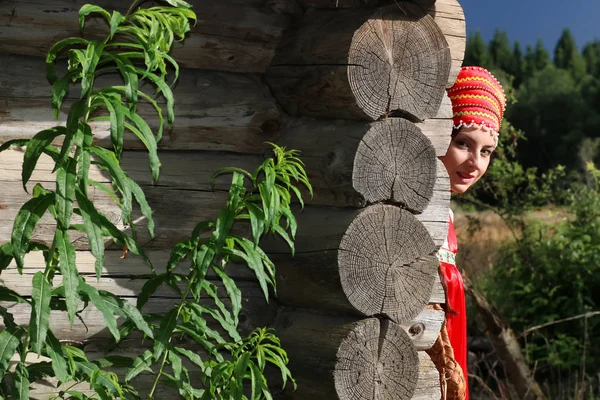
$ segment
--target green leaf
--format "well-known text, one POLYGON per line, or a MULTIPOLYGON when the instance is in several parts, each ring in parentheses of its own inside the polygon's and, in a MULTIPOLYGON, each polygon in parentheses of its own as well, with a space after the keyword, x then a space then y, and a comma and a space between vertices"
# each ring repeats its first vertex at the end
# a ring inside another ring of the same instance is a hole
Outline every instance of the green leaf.
POLYGON ((293 240, 292 240, 287 232, 284 228, 277 224, 273 226, 273 230, 281 237, 286 241, 291 250, 292 257, 293 255, 294 257, 294 250, 295 252, 294 244, 293 240))
POLYGON ((29 379, 29 375, 26 364, 26 363, 22 361, 17 364, 15 372, 13 376, 13 390, 11 398, 17 400, 30 400, 29 391, 30 382, 29 379))
POLYGON ((123 198, 122 209, 122 217, 124 221, 129 222, 132 209, 132 195, 129 177, 127 175, 122 169, 114 153, 98 146, 93 146, 89 148, 90 152, 99 158, 99 163, 109 171, 115 183, 123 198))
POLYGON ((126 108, 121 101, 121 95, 115 95, 100 93, 99 96, 103 99, 107 109, 109 111, 110 125, 111 141, 116 152, 119 156, 122 151, 123 147, 124 133, 126 108))
POLYGON ((25 146, 29 143, 30 139, 14 139, 5 142, 1 145, 0 146, 0 152, 4 151, 14 146, 15 147, 21 147, 25 146))
POLYGON ((97 66, 105 46, 104 41, 95 40, 88 43, 86 50, 85 55, 85 61, 82 65, 81 97, 82 99, 89 93, 93 91, 94 76, 95 76, 97 66))
POLYGON ((97 279, 100 279, 104 262, 104 242, 102 233, 100 217, 92 202, 76 187, 75 194, 83 220, 91 251, 95 258, 95 268, 97 279))
POLYGON ((128 184, 133 195, 140 206, 141 211, 143 216, 147 218, 147 228, 150 234, 151 238, 154 238, 154 222, 152 214, 152 209, 148 203, 144 193, 140 186, 136 182, 129 178, 128 184))
POLYGON ((77 371, 88 377, 91 384, 94 389, 98 392, 99 390, 106 389, 113 397, 104 397, 107 398, 118 398, 119 389, 111 379, 108 379, 103 371, 99 371, 98 366, 90 362, 75 360, 75 366, 77 371))
POLYGON ((69 71, 65 75, 58 79, 53 83, 51 91, 52 95, 52 106, 55 118, 58 120, 60 113, 60 109, 62 106, 63 100, 66 95, 68 91, 69 85, 72 80, 81 74, 80 68, 75 70, 69 71))
POLYGON ((68 154, 72 149, 73 145, 78 141, 79 137, 83 138, 83 132, 80 128, 79 120, 83 117, 86 109, 86 104, 84 100, 78 100, 70 107, 67 119, 65 137, 62 146, 61 151, 57 165, 63 164, 66 159, 68 154))
POLYGON ((78 45, 83 45, 87 46, 89 42, 88 40, 78 37, 72 37, 61 40, 53 45, 50 49, 47 55, 46 60, 46 72, 48 81, 52 84, 57 80, 56 67, 55 61, 58 56, 69 46, 78 45))
POLYGON ((234 280, 230 277, 219 267, 215 267, 214 270, 221 279, 231 302, 234 322, 236 327, 238 324, 238 319, 242 306, 242 297, 240 289, 236 285, 234 280))
POLYGON ((167 109, 167 118, 169 125, 172 125, 174 118, 174 98, 173 93, 171 89, 164 79, 155 74, 145 71, 141 69, 136 69, 137 73, 144 74, 149 78, 151 82, 157 86, 157 94, 160 93, 162 94, 166 101, 167 109))
POLYGON ((265 228, 264 223, 264 214, 261 208, 254 204, 247 201, 246 206, 247 210, 250 217, 251 224, 252 234, 254 241, 254 245, 257 246, 260 238, 264 232, 265 228))
POLYGON ((54 335, 50 329, 47 334, 46 343, 46 351, 48 355, 52 361, 52 369, 54 373, 61 383, 66 383, 71 379, 71 375, 69 374, 66 360, 66 356, 58 340, 54 335))
POLYGON ((175 351, 168 350, 168 359, 171 365, 171 366, 173 373, 174 378, 178 381, 180 381, 182 377, 182 369, 183 369, 181 357, 174 352, 175 351))
POLYGON ((50 313, 50 308, 51 286, 42 272, 38 271, 34 276, 32 282, 32 308, 29 327, 30 341, 31 347, 34 352, 41 355, 42 349, 45 343, 49 325, 50 313))
POLYGON ((160 162, 157 151, 157 142, 149 126, 144 119, 143 119, 137 114, 132 112, 128 112, 127 117, 133 122, 135 126, 126 123, 126 127, 140 139, 149 152, 149 158, 153 181, 157 181, 159 177, 160 162))
POLYGON ((79 296, 79 274, 76 265, 76 255, 75 248, 71 243, 67 230, 56 229, 54 242, 60 256, 60 261, 59 265, 62 276, 68 314, 71 328, 73 326, 74 318, 78 308, 79 296))
POLYGON ((114 9, 110 19, 110 39, 112 39, 116 32, 119 26, 123 21, 125 18, 121 13, 115 10, 114 9))
POLYGON ((21 208, 15 218, 11 238, 12 251, 20 273, 23 267, 23 260, 24 256, 28 250, 30 238, 37 224, 45 212, 54 202, 54 193, 49 193, 33 198, 25 203, 21 208))
POLYGON ((204 373, 204 371, 206 367, 199 354, 197 353, 184 348, 178 347, 174 347, 174 350, 186 357, 194 364, 199 367, 204 373))
POLYGON ((4 286, 0 286, 0 301, 7 301, 20 303, 25 304, 29 304, 29 302, 24 298, 16 292, 4 286))
POLYGON ((117 243, 122 244, 126 246, 128 250, 137 255, 141 256, 150 267, 154 270, 151 262, 149 258, 142 248, 138 246, 137 242, 132 238, 127 235, 118 229, 106 216, 99 212, 98 215, 98 219, 101 227, 106 230, 107 235, 111 236, 117 243))
POLYGON ((191 4, 186 2, 187 1, 179 0, 164 0, 168 3, 174 7, 180 7, 187 8, 191 8, 192 6, 191 4))
POLYGON ((154 294, 159 287, 164 283, 167 276, 166 274, 159 274, 152 277, 146 281, 142 288, 142 289, 137 298, 137 302, 136 306, 140 311, 147 302, 154 294))
POLYGON ((106 53, 107 58, 115 62, 124 82, 126 90, 126 98, 129 104, 130 110, 134 111, 138 101, 137 93, 138 95, 139 80, 137 71, 133 63, 128 58, 118 54, 106 53))
POLYGON ((162 317, 159 329, 155 339, 154 348, 154 358, 156 359, 162 355, 169 342, 172 335, 173 331, 177 325, 178 319, 178 308, 172 308, 162 317))
POLYGON ((0 377, 8 370, 10 358, 15 354, 17 347, 21 344, 21 339, 22 330, 15 331, 3 330, 0 334, 0 377))
POLYGON ((82 280, 79 282, 79 290, 88 297, 91 303, 102 313, 104 321, 108 329, 118 343, 120 339, 120 334, 117 325, 117 321, 114 314, 121 314, 119 308, 118 303, 111 298, 107 298, 101 295, 97 289, 89 285, 82 280))
POLYGON ((128 382, 130 381, 142 372, 146 371, 153 373, 152 369, 150 368, 153 355, 148 349, 143 354, 139 356, 135 359, 133 367, 128 370, 125 377, 125 381, 128 382))
POLYGON ((0 272, 7 268, 9 266, 13 259, 12 250, 12 246, 10 242, 8 242, 0 246, 0 272))
POLYGON ((167 272, 171 272, 175 268, 188 256, 191 249, 191 245, 189 240, 185 240, 187 241, 180 242, 175 245, 171 251, 169 260, 167 264, 167 272))
POLYGON ((233 248, 226 251, 235 256, 242 258, 247 263, 248 267, 254 271, 265 296, 265 298, 268 302, 269 295, 268 286, 270 285, 274 287, 274 280, 265 271, 261 255, 254 246, 252 242, 245 238, 233 237, 233 241, 241 247, 243 251, 233 248))
POLYGON ((56 178, 56 187, 55 206, 57 219, 59 226, 64 229, 68 229, 73 211, 73 202, 75 197, 76 175, 76 167, 77 163, 76 159, 69 157, 65 166, 58 166, 56 178))
POLYGON ((23 161, 22 178, 23 187, 27 191, 26 186, 36 166, 40 156, 48 146, 50 146, 54 139, 61 135, 66 135, 67 130, 63 127, 58 126, 52 128, 40 131, 28 142, 23 161))
POLYGON ((85 17, 92 13, 98 13, 108 22, 110 22, 111 18, 109 13, 104 9, 98 6, 90 4, 84 4, 80 9, 78 13, 78 18, 80 29, 83 30, 85 23, 85 17))
POLYGON ((37 363, 27 365, 27 368, 30 382, 35 382, 42 379, 47 378, 52 378, 55 376, 54 372, 52 368, 52 362, 35 362, 37 363))

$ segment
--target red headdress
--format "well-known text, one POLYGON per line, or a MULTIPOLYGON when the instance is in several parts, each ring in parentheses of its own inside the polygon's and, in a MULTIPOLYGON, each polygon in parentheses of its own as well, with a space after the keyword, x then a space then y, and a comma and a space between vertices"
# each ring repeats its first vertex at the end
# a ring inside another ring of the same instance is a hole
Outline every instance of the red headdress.
POLYGON ((457 128, 464 126, 470 127, 475 125, 489 130, 497 140, 500 123, 505 109, 506 99, 502 86, 494 76, 485 68, 468 66, 470 67, 462 67, 453 86, 447 90, 452 106, 454 127, 457 128))

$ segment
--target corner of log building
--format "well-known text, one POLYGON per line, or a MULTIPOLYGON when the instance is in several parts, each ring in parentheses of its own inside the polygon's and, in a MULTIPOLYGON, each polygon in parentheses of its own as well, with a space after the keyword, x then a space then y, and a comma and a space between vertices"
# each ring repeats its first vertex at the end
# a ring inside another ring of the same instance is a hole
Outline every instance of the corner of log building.
MULTIPOLYGON (((265 305, 258 285, 244 281, 244 329, 268 325, 275 328, 290 357, 290 368, 299 383, 296 392, 273 390, 277 399, 403 400, 440 399, 439 375, 425 351, 433 345, 444 319, 444 313, 426 306, 444 302, 435 253, 446 237, 450 193, 448 176, 437 157, 446 153, 452 124, 450 103, 444 90, 453 83, 463 60, 466 40, 464 15, 457 0, 386 1, 382 0, 191 0, 199 20, 187 40, 172 55, 181 63, 180 82, 174 92, 176 100, 176 122, 160 144, 161 172, 160 185, 153 185, 140 145, 133 137, 125 139, 122 166, 143 188, 155 215, 156 237, 153 241, 139 233, 155 265, 165 265, 171 245, 188 236, 197 221, 215 218, 226 197, 227 180, 218 180, 215 192, 209 187, 212 173, 225 165, 251 169, 262 161, 268 140, 300 151, 316 195, 299 215, 296 254, 292 259, 280 242, 271 241, 264 244, 277 266, 278 301, 265 305)), ((50 89, 45 80, 44 56, 51 43, 78 32, 77 11, 85 0, 3 0, 0 5, 0 141, 29 137, 53 123, 50 89)), ((23 153, 13 150, 0 153, 0 245, 10 240, 10 228, 20 206, 28 199, 19 182, 23 153)), ((121 259, 119 249, 108 248, 102 276, 95 284, 133 302, 143 283, 144 263, 133 257, 121 259)), ((52 315, 51 327, 60 339, 91 343, 101 349, 108 336, 99 311, 91 309, 85 320, 87 328, 70 328, 65 316, 52 315)), ((94 259, 84 237, 75 237, 78 268, 84 273, 94 273, 94 259)), ((52 161, 42 156, 30 184, 53 181, 52 161)), ((120 212, 101 191, 93 201, 118 224, 120 212)), ((13 265, 3 272, 4 284, 13 289, 28 290, 13 265)), ((52 219, 42 220, 33 239, 48 243, 52 241, 52 219)), ((167 309, 176 299, 160 291, 150 304, 155 312, 167 309)), ((24 274, 27 278, 44 268, 44 260, 28 255, 24 274)), ((109 146, 110 133, 106 124, 95 123, 95 142, 109 146)), ((121 0, 99 0, 94 3, 108 9, 123 9, 121 0)), ((53 387, 40 384, 33 389, 31 398, 44 398, 53 387)), ((91 172, 99 183, 110 183, 99 169, 91 172)), ((23 306, 16 323, 28 321, 29 310, 23 306)), ((105 84, 119 81, 107 75, 105 84)), ((243 269, 231 274, 245 278, 243 269)), ((101 24, 90 21, 91 29, 101 24)))

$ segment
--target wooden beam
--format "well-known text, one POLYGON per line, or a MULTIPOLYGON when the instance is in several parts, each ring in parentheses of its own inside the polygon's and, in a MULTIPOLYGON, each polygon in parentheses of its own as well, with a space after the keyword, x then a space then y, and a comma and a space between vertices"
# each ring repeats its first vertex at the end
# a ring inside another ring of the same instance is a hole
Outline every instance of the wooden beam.
MULTIPOLYGON (((216 1, 190 0, 197 15, 198 20, 183 45, 176 43, 172 54, 181 66, 224 71, 261 73, 269 66, 282 33, 290 23, 290 16, 278 13, 266 6, 265 2, 257 0, 228 0, 216 1)), ((8 0, 0 2, 0 53, 10 53, 45 57, 46 53, 54 43, 61 39, 80 35, 77 14, 80 7, 85 4, 86 0, 8 0)), ((88 37, 96 38, 106 34, 107 27, 103 20, 96 18, 88 18, 85 31, 88 37)), ((116 9, 124 13, 129 4, 118 0, 101 0, 93 3, 109 10, 116 9)))
POLYGON ((400 8, 395 5, 380 9, 369 16, 364 9, 326 10, 308 10, 297 30, 291 30, 284 36, 266 76, 273 93, 286 111, 293 115, 353 119, 376 120, 396 111, 415 120, 421 120, 435 116, 440 106, 451 65, 450 52, 443 34, 431 16, 421 9, 410 5, 400 8))
MULTIPOLYGON (((174 90, 175 102, 175 122, 171 129, 166 129, 158 148, 186 150, 219 150, 252 153, 263 153, 267 147, 263 142, 276 140, 281 123, 281 113, 267 86, 257 76, 200 70, 182 69, 178 83, 174 90)), ((0 54, 0 142, 18 138, 29 138, 39 131, 57 125, 64 125, 72 99, 80 97, 77 86, 72 88, 59 116, 59 122, 54 118, 51 107, 51 87, 46 80, 44 60, 39 58, 7 55, 0 54)), ((108 122, 96 122, 92 124, 97 144, 111 148, 108 122)), ((158 127, 158 120, 153 110, 141 101, 139 113, 155 131, 158 127)), ((101 77, 96 82, 98 87, 123 83, 115 74, 101 77)), ((144 145, 133 135, 126 135, 124 146, 131 149, 141 149, 144 145)), ((154 88, 144 84, 141 88, 150 94, 154 93, 154 88)), ((157 102, 164 108, 164 101, 160 97, 157 102)))

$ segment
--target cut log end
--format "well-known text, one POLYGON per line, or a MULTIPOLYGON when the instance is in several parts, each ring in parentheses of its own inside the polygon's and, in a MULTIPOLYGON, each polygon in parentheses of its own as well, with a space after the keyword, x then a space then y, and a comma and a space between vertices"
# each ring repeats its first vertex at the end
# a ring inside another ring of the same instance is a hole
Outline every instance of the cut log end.
POLYGON ((419 359, 418 354, 407 334, 397 325, 388 321, 372 318, 359 322, 341 344, 337 354, 338 359, 334 373, 335 387, 340 400, 411 399, 415 391, 419 375, 419 359))
POLYGON ((428 302, 437 272, 436 246, 426 229, 410 212, 390 205, 377 205, 366 209, 352 222, 341 240, 338 256, 340 279, 344 292, 352 306, 366 315, 384 314, 397 322, 409 321, 418 315, 428 302))
POLYGON ((391 200, 398 203, 414 212, 422 212, 426 207, 433 194, 433 190, 436 179, 436 153, 431 142, 421 131, 417 126, 403 119, 392 118, 375 124, 367 133, 359 145, 354 162, 353 177, 353 186, 369 203, 391 200))
POLYGON ((354 33, 348 56, 348 75, 349 83, 358 105, 368 116, 375 120, 399 110, 403 115, 413 116, 415 120, 421 120, 435 116, 441 103, 445 86, 450 72, 451 60, 449 48, 443 34, 430 15, 414 16, 399 7, 392 6, 378 11, 354 33))

